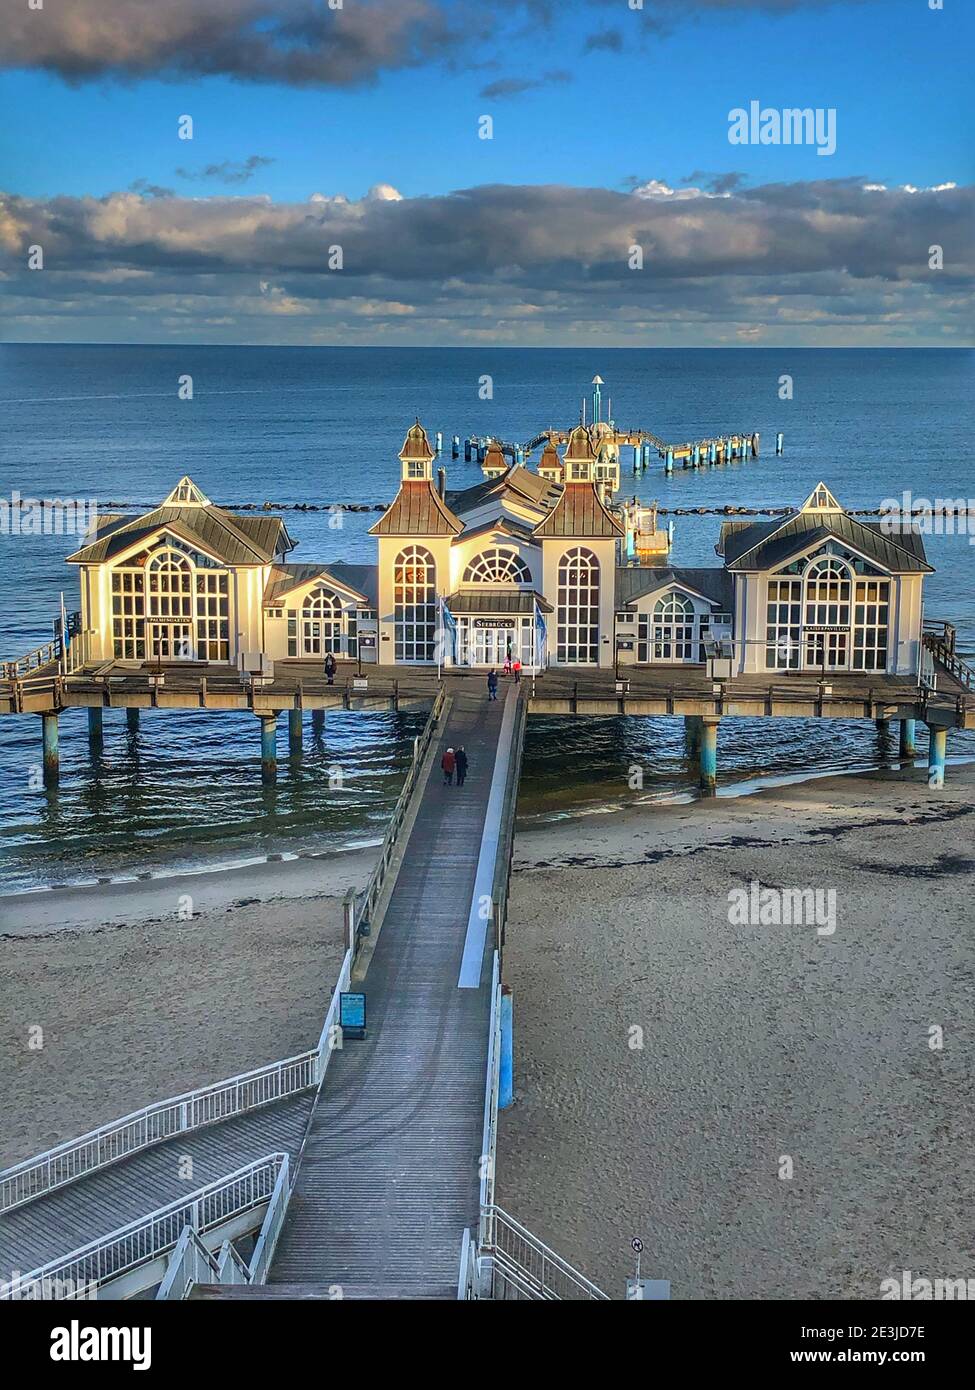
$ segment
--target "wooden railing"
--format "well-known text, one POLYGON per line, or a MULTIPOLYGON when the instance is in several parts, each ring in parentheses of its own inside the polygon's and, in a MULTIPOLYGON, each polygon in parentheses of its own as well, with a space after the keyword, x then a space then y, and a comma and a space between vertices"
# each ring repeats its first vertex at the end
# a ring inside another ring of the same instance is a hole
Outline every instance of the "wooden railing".
POLYGON ((951 624, 938 625, 938 630, 929 630, 926 623, 922 640, 925 648, 960 682, 967 691, 975 693, 975 670, 962 659, 955 651, 955 631, 951 624))

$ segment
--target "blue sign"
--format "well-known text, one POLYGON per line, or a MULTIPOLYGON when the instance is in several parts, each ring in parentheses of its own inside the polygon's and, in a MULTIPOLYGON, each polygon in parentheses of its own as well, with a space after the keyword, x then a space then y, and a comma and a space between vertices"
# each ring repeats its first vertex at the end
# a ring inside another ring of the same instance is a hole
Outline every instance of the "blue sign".
POLYGON ((366 1024, 366 997, 364 993, 341 992, 340 999, 339 1022, 344 1034, 353 1037, 364 1037, 366 1024))

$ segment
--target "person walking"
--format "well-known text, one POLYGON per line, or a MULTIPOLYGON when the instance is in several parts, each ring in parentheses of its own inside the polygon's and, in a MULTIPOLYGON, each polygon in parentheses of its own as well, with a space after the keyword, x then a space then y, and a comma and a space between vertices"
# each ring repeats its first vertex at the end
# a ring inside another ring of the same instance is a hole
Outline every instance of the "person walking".
POLYGON ((455 754, 455 761, 457 780, 457 786, 462 788, 466 779, 468 767, 468 759, 464 746, 459 746, 455 754))
POLYGON ((496 671, 493 667, 489 672, 487 679, 488 696, 489 700, 497 700, 498 675, 496 671))
POLYGON ((330 650, 325 657, 324 666, 324 671, 328 685, 333 685, 337 666, 333 653, 330 650))
POLYGON ((515 684, 520 683, 522 664, 520 660, 516 657, 512 665, 515 684))
POLYGON ((456 762, 455 751, 451 748, 447 748, 441 760, 441 765, 444 776, 444 785, 448 786, 452 785, 456 762))
POLYGON ((503 673, 505 677, 509 676, 511 674, 512 666, 512 662, 510 652, 507 653, 503 665, 503 673))

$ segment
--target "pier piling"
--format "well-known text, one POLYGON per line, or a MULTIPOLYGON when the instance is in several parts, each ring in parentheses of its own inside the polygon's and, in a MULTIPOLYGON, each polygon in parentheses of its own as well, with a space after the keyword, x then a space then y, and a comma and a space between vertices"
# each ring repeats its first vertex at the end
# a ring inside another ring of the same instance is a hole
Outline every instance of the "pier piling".
POLYGON ((688 715, 684 717, 684 726, 686 749, 691 754, 696 754, 700 748, 701 736, 701 717, 688 715))
POLYGON ((672 448, 668 448, 666 452, 665 465, 665 473, 669 475, 673 473, 673 469, 674 457, 672 448))
POLYGON ((127 728, 130 733, 135 733, 139 730, 140 715, 140 711, 138 707, 131 706, 126 709, 126 718, 127 728))
POLYGON ((291 752, 301 752, 303 737, 302 710, 293 708, 288 711, 288 722, 289 744, 291 752))
POLYGON ((514 1097, 513 1074, 513 996, 510 986, 502 985, 500 1008, 500 1028, 501 1036, 498 1103, 499 1109, 507 1109, 512 1105, 514 1097))
POLYGON ((947 740, 947 729, 943 727, 929 726, 928 786, 932 789, 940 789, 944 784, 947 740))
POLYGON ((58 714, 54 712, 42 713, 43 778, 45 785, 53 785, 58 782, 59 773, 58 714))
POLYGON ((701 718, 699 754, 700 782, 701 789, 712 793, 716 786, 717 760, 717 737, 719 720, 714 718, 701 718))
POLYGON ((460 441, 459 436, 454 435, 452 441, 452 459, 456 461, 459 457, 460 451, 460 441))
POLYGON ((87 712, 89 742, 92 748, 99 748, 103 741, 103 714, 101 706, 89 706, 87 712))
POLYGON ((468 437, 464 443, 464 454, 465 462, 472 462, 472 440, 468 437))
POLYGON ((265 785, 272 785, 276 782, 277 774, 277 757, 276 744, 277 714, 272 712, 259 714, 261 730, 261 760, 262 780, 265 785))
POLYGON ((778 432, 776 436, 776 455, 782 456, 784 450, 784 436, 782 432, 778 432))
POLYGON ((325 710, 317 709, 312 711, 311 725, 313 737, 320 738, 324 736, 325 718, 325 710))
POLYGON ((914 760, 916 754, 916 725, 914 719, 901 719, 899 729, 899 753, 902 758, 914 760))

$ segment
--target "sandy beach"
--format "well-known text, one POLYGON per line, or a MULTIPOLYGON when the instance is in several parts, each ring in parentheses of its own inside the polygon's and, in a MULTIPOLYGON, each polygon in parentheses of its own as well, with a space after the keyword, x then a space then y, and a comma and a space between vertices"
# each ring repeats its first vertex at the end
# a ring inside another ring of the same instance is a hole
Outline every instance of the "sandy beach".
POLYGON ((232 870, 8 897, 0 901, 0 934, 4 966, 0 988, 0 1093, 3 1097, 0 1166, 6 1166, 154 1101, 299 1052, 317 1041, 343 954, 342 897, 350 886, 363 883, 372 865, 370 852, 257 864, 232 870), (38 1025, 43 1031, 43 1046, 35 1051, 27 1043, 38 1025))
POLYGON ((673 1298, 878 1298, 881 1279, 909 1270, 927 1277, 975 1274, 970 1214, 973 1179, 973 889, 975 885, 975 767, 954 766, 942 792, 930 793, 923 770, 813 780, 744 797, 568 820, 519 835, 504 973, 514 990, 516 1103, 500 1122, 497 1201, 616 1298, 632 1270, 631 1237, 643 1238, 643 1276, 670 1279, 673 1298), (835 932, 809 925, 731 925, 728 892, 754 882, 777 889, 799 886, 835 892, 835 932), (943 1048, 930 1047, 934 1028, 943 1029, 943 1048))

